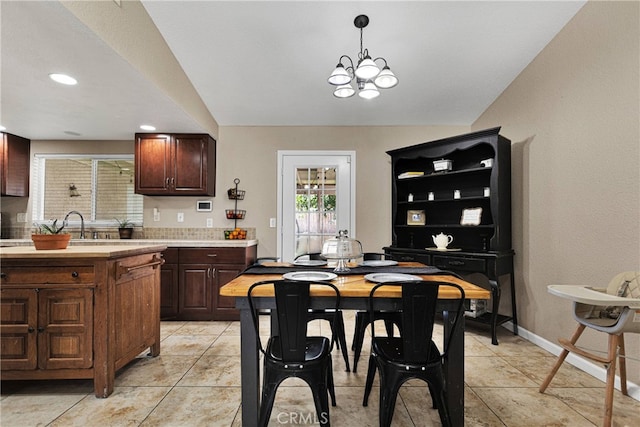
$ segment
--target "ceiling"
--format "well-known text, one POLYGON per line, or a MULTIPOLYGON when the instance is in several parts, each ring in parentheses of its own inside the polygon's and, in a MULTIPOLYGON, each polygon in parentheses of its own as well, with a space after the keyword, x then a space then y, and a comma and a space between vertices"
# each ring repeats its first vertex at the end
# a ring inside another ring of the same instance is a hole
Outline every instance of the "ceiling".
MULTIPOLYGON (((214 119, 222 126, 266 126, 471 125, 564 26, 583 5, 585 1, 491 1, 305 1, 141 1, 214 119), (358 98, 336 99, 326 79, 343 53, 356 59, 359 49, 359 31, 352 22, 358 14, 368 14, 371 23, 364 29, 363 43, 373 57, 383 56, 400 81, 397 87, 381 91, 380 97, 369 101, 358 98)), ((33 139, 130 140, 140 124, 149 123, 166 132, 201 132, 203 126, 186 113, 185 109, 133 66, 58 2, 46 1, 0 1, 1 34, 1 89, 0 122, 9 132, 33 139), (65 72, 78 78, 79 84, 71 87, 60 86, 47 78, 50 72, 65 72)))

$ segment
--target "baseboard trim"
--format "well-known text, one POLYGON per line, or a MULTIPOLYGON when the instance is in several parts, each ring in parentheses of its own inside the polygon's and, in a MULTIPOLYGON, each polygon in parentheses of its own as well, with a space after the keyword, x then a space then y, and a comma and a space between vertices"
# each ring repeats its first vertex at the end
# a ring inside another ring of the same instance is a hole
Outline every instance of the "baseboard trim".
MULTIPOLYGON (((602 367, 570 352, 565 361, 565 362, 606 383, 606 370, 602 367)), ((557 356, 560 354, 563 348, 535 334, 518 325, 518 336, 544 349, 557 356)), ((627 381, 627 387, 629 396, 635 400, 640 401, 640 385, 627 381)), ((513 322, 505 322, 502 326, 513 332, 513 322)), ((620 390, 620 377, 616 374, 615 389, 620 390)))

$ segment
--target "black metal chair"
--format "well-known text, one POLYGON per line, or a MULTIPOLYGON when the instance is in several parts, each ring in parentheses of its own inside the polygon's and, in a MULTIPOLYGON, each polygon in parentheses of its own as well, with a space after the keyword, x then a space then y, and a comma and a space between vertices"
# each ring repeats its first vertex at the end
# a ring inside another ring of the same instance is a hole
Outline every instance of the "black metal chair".
POLYGON ((329 412, 328 393, 331 397, 332 406, 336 406, 332 367, 331 352, 334 339, 321 336, 307 336, 307 312, 310 305, 310 286, 324 286, 332 289, 335 293, 335 309, 339 306, 340 295, 338 290, 333 284, 326 282, 311 282, 279 280, 257 282, 248 289, 248 299, 258 340, 258 347, 264 355, 264 366, 262 392, 259 414, 259 426, 267 426, 273 406, 278 385, 286 378, 296 377, 305 381, 311 389, 320 425, 329 426, 329 412), (254 290, 261 286, 274 286, 277 317, 277 330, 273 331, 265 350, 260 340, 258 316, 253 294, 254 290))
MULTIPOLYGON (((346 336, 342 311, 338 310, 337 317, 333 310, 311 309, 308 314, 308 321, 317 320, 325 320, 329 322, 331 329, 336 340, 336 348, 341 350, 346 367, 346 371, 350 373, 350 366, 346 343, 346 336)), ((320 253, 311 253, 297 256, 295 260, 305 259, 312 260, 324 260, 320 253)))
POLYGON ((379 421, 381 427, 390 426, 393 416, 398 390, 404 382, 413 378, 422 379, 428 384, 434 406, 438 409, 442 425, 451 426, 450 413, 446 397, 447 389, 443 366, 443 361, 447 356, 448 347, 441 353, 432 338, 439 288, 447 286, 458 290, 459 295, 456 312, 449 312, 454 318, 447 342, 456 331, 459 319, 463 314, 465 294, 463 289, 455 284, 432 281, 413 281, 377 284, 370 292, 368 312, 372 321, 376 306, 375 294, 381 287, 397 286, 402 288, 402 312, 403 330, 402 337, 375 337, 375 329, 371 327, 372 345, 363 401, 363 406, 367 406, 376 370, 380 371, 380 388, 379 421))
MULTIPOLYGON (((355 315, 355 323, 354 334, 351 348, 354 353, 353 372, 357 372, 357 366, 360 356, 367 326, 371 324, 369 314, 365 311, 358 311, 355 315)), ((376 311, 374 314, 374 320, 380 320, 384 321, 387 336, 394 337, 394 324, 402 334, 402 328, 401 313, 393 311, 376 311)), ((389 254, 368 252, 363 254, 363 261, 393 259, 389 254)))

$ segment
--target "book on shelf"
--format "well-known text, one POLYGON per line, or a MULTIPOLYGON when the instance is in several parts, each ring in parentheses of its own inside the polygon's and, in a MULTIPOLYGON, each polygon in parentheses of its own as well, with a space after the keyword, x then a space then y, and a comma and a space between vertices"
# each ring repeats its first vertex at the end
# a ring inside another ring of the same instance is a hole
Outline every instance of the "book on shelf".
POLYGON ((407 171, 409 172, 405 172, 398 175, 398 179, 403 179, 416 177, 423 176, 424 174, 424 172, 416 171, 407 171))

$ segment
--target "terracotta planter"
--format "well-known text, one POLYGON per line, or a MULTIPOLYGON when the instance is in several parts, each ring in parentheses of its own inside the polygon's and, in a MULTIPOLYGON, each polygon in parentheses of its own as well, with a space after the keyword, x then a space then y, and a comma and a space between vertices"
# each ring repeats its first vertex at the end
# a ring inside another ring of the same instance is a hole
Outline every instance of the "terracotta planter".
POLYGON ((62 249, 66 249, 68 245, 71 238, 71 234, 32 234, 32 240, 34 244, 36 250, 47 250, 62 249))

